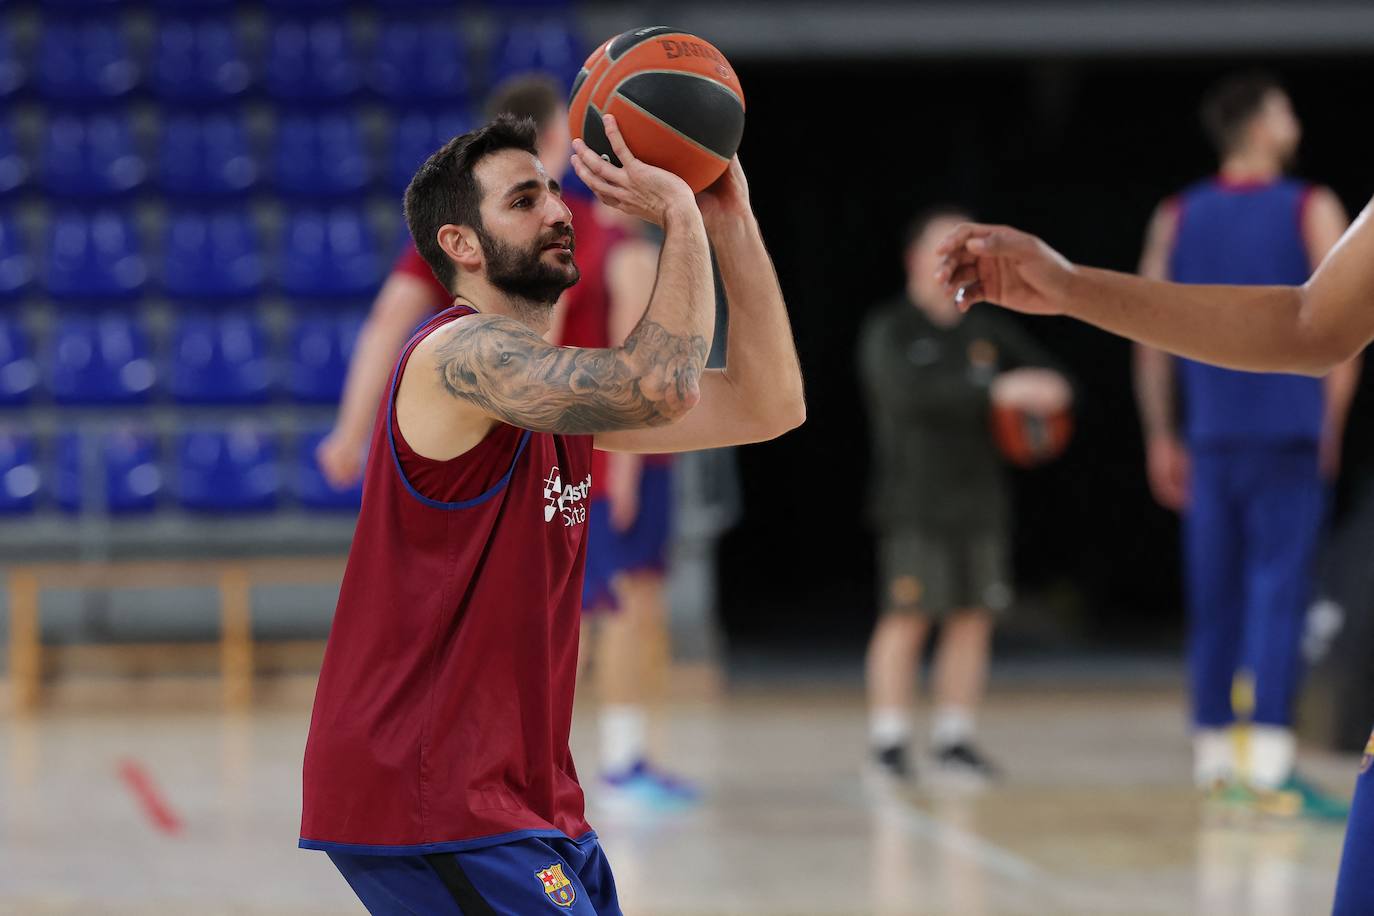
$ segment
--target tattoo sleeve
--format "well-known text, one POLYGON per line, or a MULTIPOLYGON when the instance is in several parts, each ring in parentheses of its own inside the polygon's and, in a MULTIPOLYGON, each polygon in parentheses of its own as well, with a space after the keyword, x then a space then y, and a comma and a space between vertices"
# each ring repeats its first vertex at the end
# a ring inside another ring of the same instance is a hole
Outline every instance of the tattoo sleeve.
POLYGON ((702 336, 675 335, 646 316, 621 348, 601 349, 553 347, 524 325, 509 318, 474 316, 439 346, 436 355, 440 381, 450 395, 475 405, 491 416, 521 428, 558 433, 585 434, 664 425, 682 416, 695 403, 709 344, 702 336))

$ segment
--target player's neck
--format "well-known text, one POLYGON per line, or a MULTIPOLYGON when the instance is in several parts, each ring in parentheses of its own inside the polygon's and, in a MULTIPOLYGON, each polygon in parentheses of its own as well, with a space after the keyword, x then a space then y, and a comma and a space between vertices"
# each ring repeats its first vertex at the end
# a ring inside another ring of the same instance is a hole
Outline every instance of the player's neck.
POLYGON ((484 314, 496 314, 511 318, 524 324, 541 336, 547 335, 551 322, 553 307, 547 304, 512 296, 487 283, 472 284, 473 288, 466 288, 457 294, 455 304, 467 305, 484 314))
POLYGON ((1281 158, 1261 150, 1248 150, 1230 155, 1223 159, 1218 173, 1221 180, 1227 184, 1262 184, 1272 182, 1280 178, 1284 170, 1281 158))

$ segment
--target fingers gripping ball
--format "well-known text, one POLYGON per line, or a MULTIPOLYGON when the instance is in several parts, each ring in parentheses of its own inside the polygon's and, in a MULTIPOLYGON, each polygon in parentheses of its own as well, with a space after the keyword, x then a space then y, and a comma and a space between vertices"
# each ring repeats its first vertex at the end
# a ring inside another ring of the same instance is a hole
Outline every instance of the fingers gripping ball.
POLYGON ((742 90, 732 66, 714 46, 693 35, 662 26, 631 30, 607 41, 590 56, 574 82, 569 107, 569 123, 572 136, 614 164, 619 165, 604 132, 601 119, 604 114, 614 115, 630 151, 642 161, 676 173, 698 193, 722 175, 737 150, 743 132, 745 106, 742 90))

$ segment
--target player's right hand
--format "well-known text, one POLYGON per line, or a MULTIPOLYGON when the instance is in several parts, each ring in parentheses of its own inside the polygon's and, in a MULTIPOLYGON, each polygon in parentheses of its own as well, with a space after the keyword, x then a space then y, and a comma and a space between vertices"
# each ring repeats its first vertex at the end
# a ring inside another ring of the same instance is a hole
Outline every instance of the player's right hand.
POLYGON ((1178 438, 1172 435, 1151 435, 1147 442, 1147 475, 1153 496, 1160 505, 1174 511, 1181 511, 1188 506, 1190 498, 1190 457, 1186 448, 1178 438))
POLYGON ((355 484, 361 477, 364 463, 364 450, 362 446, 347 439, 337 429, 329 433, 318 445, 315 455, 317 463, 329 484, 337 490, 347 489, 355 484))
POLYGON ((966 311, 976 301, 988 301, 1019 312, 1047 315, 1065 312, 1068 290, 1076 269, 1069 261, 1038 238, 1010 227, 964 223, 955 228, 936 249, 942 260, 935 276, 948 294, 966 311))
POLYGON ((594 152, 581 139, 573 140, 574 154, 571 160, 575 173, 603 203, 630 215, 662 227, 673 212, 688 208, 696 212, 696 203, 689 185, 677 175, 637 159, 626 145, 613 116, 605 115, 602 122, 613 151, 622 165, 617 167, 594 152))

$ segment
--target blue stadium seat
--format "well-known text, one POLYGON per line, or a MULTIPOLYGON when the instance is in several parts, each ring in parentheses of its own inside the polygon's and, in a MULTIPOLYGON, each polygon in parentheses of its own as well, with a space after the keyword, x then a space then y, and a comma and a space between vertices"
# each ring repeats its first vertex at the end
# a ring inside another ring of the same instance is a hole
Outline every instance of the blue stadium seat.
POLYGON ((335 112, 321 115, 298 113, 283 115, 277 126, 274 156, 274 183, 281 192, 294 195, 321 197, 355 196, 365 192, 370 180, 370 168, 360 120, 357 115, 335 112))
POLYGON ((252 73, 242 50, 234 23, 228 19, 205 18, 201 19, 174 19, 163 21, 158 31, 152 58, 151 84, 156 95, 167 101, 192 104, 221 102, 239 96, 250 87, 252 73))
POLYGON ((124 35, 118 25, 105 19, 91 19, 78 22, 57 20, 47 22, 42 31, 35 63, 39 91, 50 101, 72 103, 99 103, 124 96, 137 86, 139 72, 124 35))
MULTIPOLYGON (((104 490, 104 509, 113 514, 147 513, 154 510, 163 485, 163 475, 158 463, 158 445, 153 435, 128 426, 100 435, 96 444, 99 465, 93 469, 104 490)), ((61 510, 75 513, 90 505, 94 499, 96 482, 87 488, 88 472, 84 465, 83 449, 87 441, 80 433, 69 431, 57 437, 55 453, 54 495, 61 510)))
POLYGON ((233 209, 185 210, 173 213, 167 222, 163 250, 164 259, 162 279, 164 291, 175 297, 197 299, 246 299, 260 294, 265 274, 265 259, 252 216, 247 210, 233 209))
POLYGON ((50 11, 68 13, 95 13, 116 11, 125 0, 43 0, 43 8, 50 11))
POLYGON ((337 11, 347 7, 350 0, 266 0, 265 4, 269 9, 280 12, 300 14, 317 14, 337 11))
POLYGON ((302 20, 286 19, 275 24, 271 30, 264 82, 270 95, 281 101, 299 103, 316 103, 347 100, 359 89, 361 80, 359 63, 345 25, 340 21, 325 19, 302 20))
POLYGON ((126 194, 140 188, 146 176, 146 166, 135 145, 131 121, 127 115, 108 113, 81 115, 67 113, 51 115, 46 125, 41 156, 43 164, 41 183, 49 197, 70 198, 111 197, 126 194))
POLYGON ((412 111, 399 116, 392 132, 392 143, 388 161, 387 180, 390 187, 397 192, 404 191, 420 165, 435 151, 450 139, 473 128, 475 122, 465 110, 451 110, 446 112, 412 111))
POLYGON ((268 357, 268 334, 258 317, 248 308, 224 310, 194 310, 177 318, 172 333, 171 359, 169 387, 174 398, 184 403, 263 403, 270 395, 270 363, 268 357))
POLYGON ((411 104, 452 104, 466 102, 470 95, 469 65, 467 52, 454 20, 450 16, 392 20, 382 27, 372 65, 372 86, 381 96, 394 103, 411 104))
POLYGON ((147 402, 156 380, 156 371, 152 358, 148 333, 137 318, 119 309, 109 308, 93 313, 64 310, 59 313, 49 343, 49 351, 45 361, 51 374, 49 387, 55 400, 64 404, 125 404, 147 402))
POLYGON ((570 86, 586 57, 580 41, 569 23, 560 17, 540 20, 513 22, 504 29, 496 43, 492 59, 491 84, 495 85, 512 76, 529 71, 541 71, 547 73, 564 85, 570 86))
POLYGON ((10 430, 0 430, 0 514, 26 514, 32 512, 41 488, 42 478, 36 459, 37 451, 34 437, 26 432, 10 430))
POLYGON ((258 178, 258 166, 251 149, 245 118, 240 114, 220 111, 204 114, 170 114, 164 118, 157 180, 160 187, 166 194, 192 199, 238 196, 252 189, 258 178))
POLYGON ((38 368, 33 356, 31 341, 22 323, 15 316, 0 313, 0 405, 16 406, 28 403, 38 381, 38 368))
POLYGON ((154 0, 154 6, 164 13, 185 15, 226 10, 231 10, 238 5, 239 0, 154 0))
POLYGON ((51 296, 62 299, 89 298, 135 298, 143 291, 147 278, 147 269, 133 220, 128 213, 106 209, 91 212, 75 209, 58 211, 49 225, 45 267, 46 289, 51 296))
POLYGON ((305 508, 328 511, 355 511, 361 506, 362 490, 362 481, 345 490, 337 490, 332 487, 321 472, 315 458, 315 452, 320 442, 329 432, 328 426, 303 431, 297 440, 292 459, 292 482, 294 495, 305 508))
POLYGON ((0 302, 9 301, 19 298, 25 293, 32 278, 32 261, 12 210, 0 211, 0 302))
POLYGON ((352 310, 339 311, 322 307, 305 310, 295 321, 290 331, 287 391, 295 401, 307 403, 336 403, 341 395, 351 355, 364 318, 362 311, 352 310))
POLYGON ((279 274, 282 291, 291 296, 304 299, 358 299, 371 297, 379 287, 382 279, 382 262, 376 240, 363 209, 339 206, 332 208, 299 208, 288 213, 285 229, 279 274))
POLYGON ((27 163, 19 148, 11 125, 8 121, 0 120, 0 195, 5 195, 22 187, 27 180, 29 171, 27 163))
POLYGON ((0 98, 5 98, 13 94, 25 85, 28 74, 23 62, 18 54, 6 22, 0 21, 0 98))
POLYGON ((177 449, 178 500, 185 508, 197 511, 223 513, 270 510, 276 506, 280 482, 276 443, 270 435, 255 426, 244 424, 225 429, 204 429, 181 434, 177 449))

